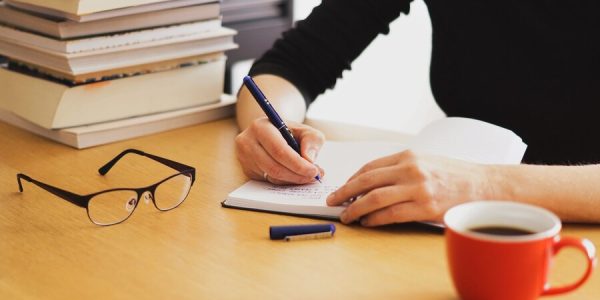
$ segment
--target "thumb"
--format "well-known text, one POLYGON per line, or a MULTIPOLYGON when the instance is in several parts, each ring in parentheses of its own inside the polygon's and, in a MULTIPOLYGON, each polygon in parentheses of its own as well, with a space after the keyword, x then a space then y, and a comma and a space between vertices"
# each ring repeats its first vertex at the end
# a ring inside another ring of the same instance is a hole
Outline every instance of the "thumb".
POLYGON ((323 145, 325 141, 325 137, 321 132, 314 129, 312 129, 303 132, 300 137, 299 140, 301 147, 301 156, 311 162, 314 163, 317 157, 319 152, 323 145))

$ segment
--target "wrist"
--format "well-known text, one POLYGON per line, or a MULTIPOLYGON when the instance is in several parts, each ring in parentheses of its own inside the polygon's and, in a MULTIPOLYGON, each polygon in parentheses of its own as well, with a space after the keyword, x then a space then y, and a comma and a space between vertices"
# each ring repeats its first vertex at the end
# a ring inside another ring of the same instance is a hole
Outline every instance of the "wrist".
POLYGON ((484 177, 486 182, 485 185, 483 199, 490 200, 515 200, 515 192, 512 175, 510 177, 510 170, 515 166, 493 165, 484 165, 484 177))

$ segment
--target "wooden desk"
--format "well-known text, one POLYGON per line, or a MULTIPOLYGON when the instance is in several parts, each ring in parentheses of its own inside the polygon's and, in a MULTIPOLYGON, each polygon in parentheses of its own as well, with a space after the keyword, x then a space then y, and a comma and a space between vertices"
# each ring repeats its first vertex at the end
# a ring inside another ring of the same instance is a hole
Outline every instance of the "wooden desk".
MULTIPOLYGON (((246 180, 234 156, 233 140, 236 134, 234 122, 230 119, 85 150, 77 150, 51 142, 0 122, 0 299, 240 299, 456 299, 447 270, 443 235, 414 225, 397 225, 374 229, 340 225, 335 238, 315 241, 285 242, 269 241, 268 225, 316 222, 308 219, 222 208, 220 204, 227 194, 246 180), (24 193, 18 193, 15 173, 20 172, 79 193, 87 193, 110 186, 140 186, 153 183, 172 171, 144 158, 130 155, 104 178, 96 173, 98 167, 126 148, 136 148, 197 167, 198 179, 185 203, 175 210, 162 213, 142 202, 128 221, 111 227, 97 227, 89 221, 84 210, 25 182, 24 193)), ((567 250, 559 256, 552 278, 556 282, 569 282, 583 271, 583 260, 577 252, 567 250)), ((600 295, 600 275, 597 269, 592 278, 580 289, 559 299, 598 299, 600 295)), ((600 226, 566 225, 563 234, 588 237, 600 246, 600 226)))

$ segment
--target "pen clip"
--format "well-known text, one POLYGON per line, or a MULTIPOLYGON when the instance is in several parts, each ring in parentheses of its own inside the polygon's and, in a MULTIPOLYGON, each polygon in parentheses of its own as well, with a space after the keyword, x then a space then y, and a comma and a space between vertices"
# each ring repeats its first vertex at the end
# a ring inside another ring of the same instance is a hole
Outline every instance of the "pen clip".
POLYGON ((334 233, 333 231, 328 231, 326 232, 313 233, 307 234, 293 235, 284 237, 285 242, 286 241, 291 241, 306 240, 317 239, 328 238, 333 237, 334 233))

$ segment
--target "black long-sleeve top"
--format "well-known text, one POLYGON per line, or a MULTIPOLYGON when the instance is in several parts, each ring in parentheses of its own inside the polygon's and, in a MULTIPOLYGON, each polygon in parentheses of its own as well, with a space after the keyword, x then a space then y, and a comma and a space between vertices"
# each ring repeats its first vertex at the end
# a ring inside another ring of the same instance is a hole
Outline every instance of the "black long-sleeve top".
MULTIPOLYGON (((512 130, 528 144, 524 161, 531 163, 566 164, 600 163, 600 115, 600 1, 515 0, 492 1, 470 0, 425 0, 432 21, 432 53, 430 71, 431 88, 436 101, 448 116, 459 116, 480 119, 512 130)), ((309 104, 328 88, 332 88, 342 73, 379 33, 388 34, 390 22, 409 10, 410 0, 324 0, 305 20, 297 22, 295 28, 288 31, 253 66, 250 73, 254 75, 265 73, 281 75, 298 87, 309 104)))

